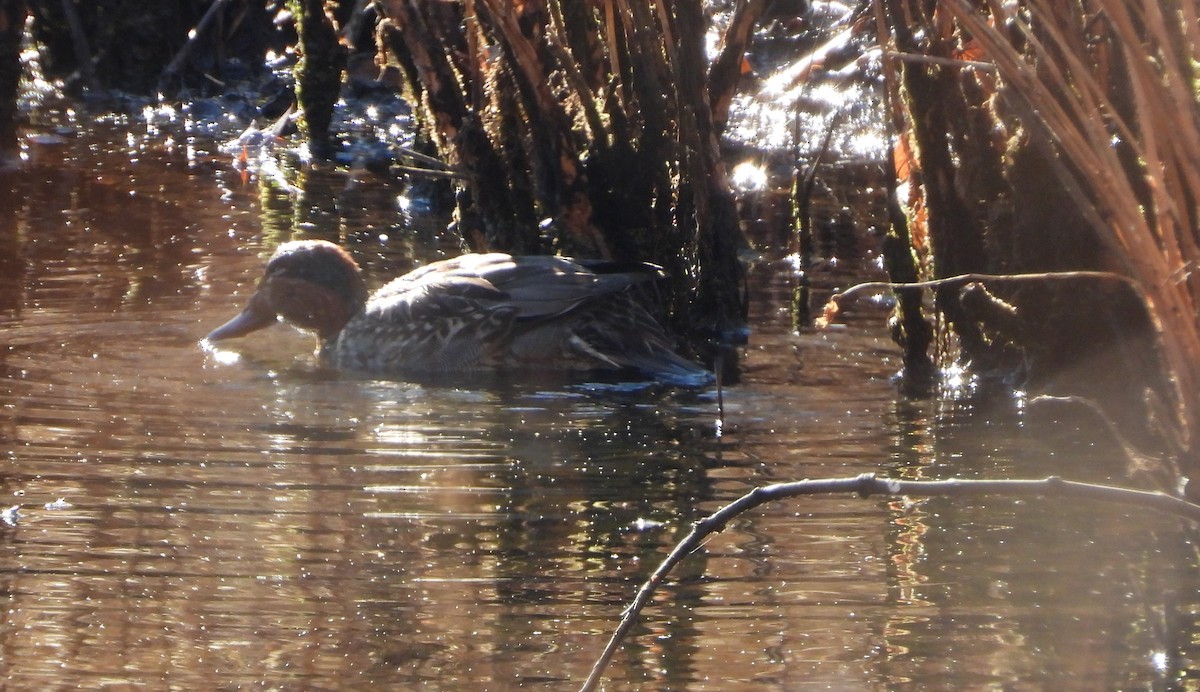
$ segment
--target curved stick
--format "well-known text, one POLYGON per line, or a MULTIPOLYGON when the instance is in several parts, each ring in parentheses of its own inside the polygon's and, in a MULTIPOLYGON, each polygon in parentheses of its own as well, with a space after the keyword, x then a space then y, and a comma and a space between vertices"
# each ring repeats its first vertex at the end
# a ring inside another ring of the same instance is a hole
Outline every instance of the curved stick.
POLYGON ((1115 272, 1084 270, 1010 274, 970 273, 923 281, 907 282, 873 281, 860 283, 830 297, 824 308, 822 317, 817 320, 819 326, 823 327, 833 322, 842 309, 843 303, 855 301, 862 292, 885 290, 897 291, 919 290, 972 283, 1038 283, 1061 280, 1097 280, 1123 283, 1130 287, 1146 305, 1150 305, 1146 292, 1138 282, 1130 277, 1115 272))
POLYGON ((619 624, 581 689, 586 692, 596 689, 603 673, 620 644, 636 622, 639 614, 675 565, 698 547, 711 534, 721 531, 733 517, 768 502, 804 495, 855 492, 864 498, 874 495, 895 495, 916 497, 1001 495, 1005 496, 1070 497, 1137 506, 1182 517, 1200 524, 1200 505, 1163 493, 1069 481, 1053 476, 1038 480, 962 480, 916 481, 878 478, 871 472, 849 478, 805 480, 758 487, 696 523, 691 532, 676 545, 651 576, 639 589, 633 601, 624 612, 619 624))

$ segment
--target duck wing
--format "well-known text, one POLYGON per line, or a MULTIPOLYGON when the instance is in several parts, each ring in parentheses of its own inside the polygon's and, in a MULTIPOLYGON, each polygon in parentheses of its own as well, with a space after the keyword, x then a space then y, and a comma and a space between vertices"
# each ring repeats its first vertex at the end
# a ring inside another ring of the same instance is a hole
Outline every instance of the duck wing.
MULTIPOLYGON (((619 291, 654 274, 598 273, 567 259, 547 256, 515 257, 504 253, 470 254, 426 265, 390 282, 373 294, 362 311, 340 333, 333 355, 343 367, 375 371, 447 372, 494 366, 511 358, 511 336, 515 322, 549 324, 593 300, 619 291)), ((546 356, 566 337, 563 333, 550 330, 546 356)))
POLYGON ((623 293, 602 304, 594 304, 578 311, 572 315, 570 344, 573 349, 615 369, 636 371, 662 382, 688 387, 703 386, 714 381, 713 372, 679 355, 675 350, 676 344, 660 324, 632 294, 623 293))
POLYGON ((586 263, 555 256, 515 256, 499 253, 464 256, 425 268, 415 279, 439 288, 462 280, 481 281, 503 294, 490 297, 480 296, 483 300, 494 299, 515 309, 517 320, 528 321, 554 317, 565 314, 586 303, 624 290, 634 284, 661 276, 661 270, 653 265, 603 262, 586 263))
POLYGON ((503 290, 519 308, 512 338, 512 350, 519 359, 534 362, 549 357, 566 358, 561 352, 564 347, 583 363, 621 370, 634 370, 665 382, 688 386, 705 385, 713 380, 713 373, 678 355, 673 341, 661 325, 627 289, 636 284, 666 276, 661 268, 651 264, 604 261, 573 261, 555 257, 518 257, 514 267, 504 267, 503 276, 489 277, 492 283, 503 290))
POLYGON ((451 372, 499 366, 607 367, 638 370, 667 381, 696 384, 712 374, 674 354, 672 344, 660 325, 626 291, 630 286, 662 275, 660 268, 645 264, 581 263, 553 256, 516 257, 499 253, 467 255, 427 265, 389 283, 371 297, 364 310, 345 327, 336 344, 336 358, 343 367, 380 372, 451 372))
POLYGON ((374 372, 404 372, 429 373, 461 371, 489 365, 503 343, 507 341, 517 310, 507 303, 506 295, 487 281, 471 274, 429 273, 425 267, 415 276, 411 273, 391 282, 372 295, 361 313, 348 323, 335 344, 334 357, 341 367, 374 372))

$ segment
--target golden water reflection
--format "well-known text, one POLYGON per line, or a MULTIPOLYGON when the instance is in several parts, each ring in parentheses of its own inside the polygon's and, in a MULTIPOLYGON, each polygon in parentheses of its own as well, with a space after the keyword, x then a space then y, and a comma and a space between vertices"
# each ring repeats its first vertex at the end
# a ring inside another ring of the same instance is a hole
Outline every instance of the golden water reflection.
MULTIPOLYGON (((582 679, 638 584, 694 520, 761 483, 875 471, 913 478, 1063 474, 1096 480, 1118 473, 1114 454, 1077 421, 1038 426, 1011 409, 980 416, 964 404, 903 400, 888 379, 899 363, 876 310, 833 332, 792 334, 788 311, 792 280, 782 261, 753 267, 755 333, 744 357, 742 381, 727 391, 723 436, 714 435, 716 394, 571 382, 403 383, 355 379, 324 371, 313 362, 311 339, 276 327, 223 360, 199 348, 196 341, 241 304, 291 212, 261 215, 260 202, 281 199, 245 186, 218 161, 141 151, 137 163, 81 142, 32 166, 0 194, 13 220, 0 231, 0 308, 1 507, 20 506, 16 526, 0 525, 0 674, 10 690, 74 685, 323 688, 367 686, 504 689, 522 684, 570 688, 582 679)), ((1195 598, 1185 542, 1172 525, 1113 509, 817 497, 772 505, 740 519, 681 566, 612 665, 610 689, 827 686, 842 689, 1074 684, 1106 688, 1179 673, 1191 659, 1184 645, 1171 650, 1176 669, 1154 668, 1195 598)), ((361 182, 363 235, 309 196, 306 233, 361 240, 358 251, 376 281, 450 247, 435 233, 382 243, 378 232, 396 237, 392 190, 361 182)), ((345 195, 344 182, 331 175, 326 194, 345 195)))

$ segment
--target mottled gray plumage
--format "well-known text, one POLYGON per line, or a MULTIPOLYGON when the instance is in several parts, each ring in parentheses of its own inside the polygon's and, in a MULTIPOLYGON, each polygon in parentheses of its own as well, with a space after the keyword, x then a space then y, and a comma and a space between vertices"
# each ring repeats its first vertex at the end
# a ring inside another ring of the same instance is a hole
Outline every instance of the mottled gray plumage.
POLYGON ((632 370, 664 381, 692 385, 710 382, 712 373, 676 355, 665 331, 627 291, 632 285, 663 276, 654 265, 618 266, 595 262, 594 268, 564 258, 547 256, 516 257, 501 253, 469 254, 424 266, 390 282, 368 298, 358 266, 343 249, 323 241, 298 241, 282 245, 270 262, 257 291, 244 312, 206 337, 211 341, 238 336, 271 324, 277 316, 319 335, 322 356, 338 368, 374 374, 396 376, 516 369, 553 370, 632 370))

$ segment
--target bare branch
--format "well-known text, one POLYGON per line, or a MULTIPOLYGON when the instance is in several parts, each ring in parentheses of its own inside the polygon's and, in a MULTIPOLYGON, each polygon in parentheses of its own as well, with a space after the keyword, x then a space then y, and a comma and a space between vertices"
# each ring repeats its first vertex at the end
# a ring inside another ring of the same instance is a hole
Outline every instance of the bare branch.
POLYGON ((974 283, 1040 283, 1049 281, 1080 280, 1110 281, 1127 284, 1143 302, 1149 304, 1145 291, 1139 283, 1130 277, 1113 272, 1081 270, 1011 274, 993 274, 971 273, 918 282, 898 282, 876 281, 859 283, 831 297, 824 309, 822 317, 817 320, 817 326, 824 327, 833 322, 844 307, 865 292, 888 290, 894 291, 919 290, 974 283))
POLYGON ((691 532, 675 546, 647 581, 643 583, 581 689, 585 692, 596 689, 608 664, 623 640, 635 624, 641 611, 650 601, 655 591, 675 566, 695 550, 712 534, 722 531, 733 518, 765 503, 804 495, 842 493, 856 493, 864 498, 874 495, 921 497, 945 496, 1064 497, 1122 504, 1154 510, 1200 523, 1200 505, 1163 493, 1070 481, 1054 476, 1039 480, 962 480, 918 481, 878 478, 874 473, 865 473, 855 477, 807 480, 758 487, 696 523, 691 532))
MULTIPOLYGON (((177 73, 192 49, 197 39, 219 14, 227 0, 215 0, 189 35, 188 39, 163 71, 160 80, 165 79, 177 73)), ((72 4, 64 1, 64 8, 72 4)))

